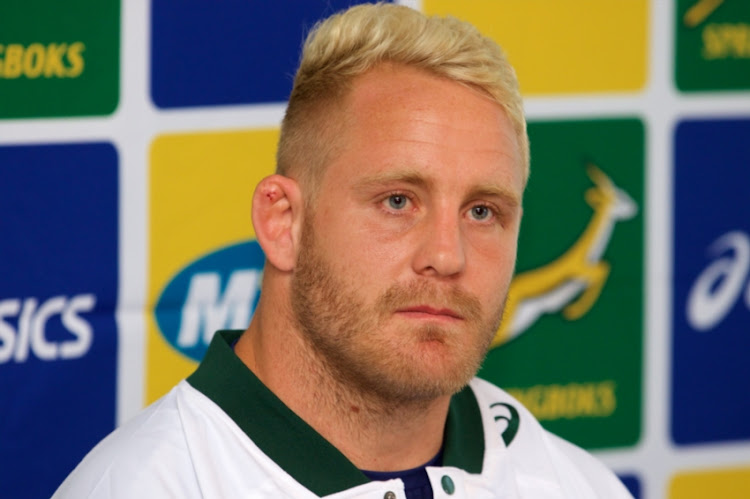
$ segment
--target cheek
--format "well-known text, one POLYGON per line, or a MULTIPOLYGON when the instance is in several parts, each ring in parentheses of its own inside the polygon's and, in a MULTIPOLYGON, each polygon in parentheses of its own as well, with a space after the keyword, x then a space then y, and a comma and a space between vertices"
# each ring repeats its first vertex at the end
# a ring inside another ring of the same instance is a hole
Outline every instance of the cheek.
POLYGON ((367 212, 355 221, 351 221, 349 235, 351 242, 349 246, 351 252, 358 252, 357 257, 368 261, 376 270, 387 272, 388 268, 404 261, 419 243, 418 234, 413 229, 414 225, 413 221, 400 220, 395 218, 384 220, 367 212))
POLYGON ((517 247, 517 239, 518 235, 517 231, 499 229, 496 231, 490 231, 471 234, 467 239, 467 247, 478 262, 491 269, 495 268, 500 269, 504 269, 510 266, 511 272, 515 264, 517 247))
POLYGON ((489 290, 495 292, 502 287, 503 289, 509 284, 515 268, 517 247, 515 238, 492 239, 472 242, 471 249, 467 257, 467 261, 475 278, 482 282, 482 287, 489 290))
MULTIPOLYGON (((385 244, 381 241, 371 232, 361 226, 350 225, 339 226, 339 230, 333 231, 319 232, 321 240, 319 246, 326 254, 326 258, 333 272, 337 275, 340 281, 350 289, 360 294, 368 294, 368 289, 388 285, 393 278, 390 270, 395 262, 395 256, 399 253, 395 243, 385 244)), ((330 225, 325 227, 330 230, 330 225)))

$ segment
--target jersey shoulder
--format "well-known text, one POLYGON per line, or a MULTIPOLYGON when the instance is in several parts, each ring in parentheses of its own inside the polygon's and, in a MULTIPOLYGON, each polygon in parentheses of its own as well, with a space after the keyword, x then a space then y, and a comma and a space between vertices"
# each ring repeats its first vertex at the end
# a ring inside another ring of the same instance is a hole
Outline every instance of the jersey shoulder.
POLYGON ((197 486, 192 468, 190 454, 179 411, 180 391, 185 388, 178 385, 169 393, 143 410, 133 418, 112 432, 91 450, 60 486, 52 498, 105 498, 109 499, 134 497, 142 493, 144 497, 154 496, 193 497, 197 486))
POLYGON ((632 498, 632 496, 616 475, 592 454, 564 439, 554 434, 547 432, 547 437, 551 445, 555 447, 581 476, 588 484, 598 497, 619 498, 632 498))
POLYGON ((565 491, 566 496, 585 497, 630 498, 630 494, 615 474, 593 455, 579 447, 547 431, 530 412, 516 399, 500 388, 484 380, 476 378, 470 384, 479 405, 485 430, 486 463, 491 468, 498 466, 511 466, 520 483, 528 484, 537 483, 540 487, 557 489, 565 491))

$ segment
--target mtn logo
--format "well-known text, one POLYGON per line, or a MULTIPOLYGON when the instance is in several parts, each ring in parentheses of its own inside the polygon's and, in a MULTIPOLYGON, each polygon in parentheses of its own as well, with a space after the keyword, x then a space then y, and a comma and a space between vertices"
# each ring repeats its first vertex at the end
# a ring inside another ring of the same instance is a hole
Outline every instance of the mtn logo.
POLYGON ((200 361, 215 332, 220 329, 243 329, 248 326, 259 296, 264 258, 262 250, 256 241, 248 241, 219 249, 194 261, 180 271, 165 287, 156 305, 155 315, 159 330, 166 341, 176 350, 193 360, 200 361))

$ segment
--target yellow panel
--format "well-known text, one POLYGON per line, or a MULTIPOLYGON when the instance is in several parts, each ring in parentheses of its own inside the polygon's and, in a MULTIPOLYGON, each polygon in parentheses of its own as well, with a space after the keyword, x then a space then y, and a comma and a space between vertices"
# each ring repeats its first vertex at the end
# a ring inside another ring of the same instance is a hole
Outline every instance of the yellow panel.
POLYGON ((689 473, 682 473, 675 476, 670 484, 669 499, 703 499, 710 498, 733 499, 747 499, 750 495, 750 468, 737 468, 724 470, 700 471, 689 473))
POLYGON ((648 1, 644 0, 612 1, 600 0, 442 0, 423 0, 423 9, 428 14, 452 15, 470 22, 501 45, 516 69, 523 95, 570 93, 637 91, 645 85, 647 66, 648 1))
POLYGON ((274 171, 276 146, 278 141, 278 130, 261 130, 218 133, 166 135, 156 137, 152 145, 150 157, 149 278, 148 324, 146 362, 146 403, 150 403, 164 394, 195 369, 196 363, 171 347, 159 332, 153 312, 156 303, 164 288, 178 272, 192 262, 213 251, 254 237, 250 216, 253 191, 260 180, 274 171))

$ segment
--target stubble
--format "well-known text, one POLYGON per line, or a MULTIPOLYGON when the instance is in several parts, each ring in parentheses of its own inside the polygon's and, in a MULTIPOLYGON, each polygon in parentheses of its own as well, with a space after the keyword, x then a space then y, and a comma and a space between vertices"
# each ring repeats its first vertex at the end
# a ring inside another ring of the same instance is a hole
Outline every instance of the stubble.
POLYGON ((428 402, 442 396, 453 394, 465 386, 476 373, 487 352, 499 324, 503 307, 485 314, 479 299, 454 285, 432 282, 425 278, 390 285, 373 303, 366 303, 359 292, 360 286, 334 271, 334 265, 326 260, 319 249, 311 223, 306 219, 302 232, 301 248, 292 282, 291 299, 294 316, 313 357, 323 364, 322 369, 348 389, 366 397, 393 404, 428 402), (452 327, 433 324, 396 328, 392 314, 401 308, 425 303, 450 308, 462 316, 461 324, 452 327))

